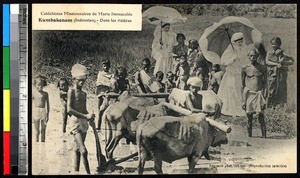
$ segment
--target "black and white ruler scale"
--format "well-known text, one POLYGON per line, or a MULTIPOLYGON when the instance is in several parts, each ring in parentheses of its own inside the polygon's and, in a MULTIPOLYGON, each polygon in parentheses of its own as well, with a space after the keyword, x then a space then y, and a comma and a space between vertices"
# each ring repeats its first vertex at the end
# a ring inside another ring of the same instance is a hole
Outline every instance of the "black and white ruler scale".
POLYGON ((19 4, 19 148, 18 155, 19 153, 18 166, 18 175, 28 175, 28 72, 29 74, 28 67, 28 4, 19 4))

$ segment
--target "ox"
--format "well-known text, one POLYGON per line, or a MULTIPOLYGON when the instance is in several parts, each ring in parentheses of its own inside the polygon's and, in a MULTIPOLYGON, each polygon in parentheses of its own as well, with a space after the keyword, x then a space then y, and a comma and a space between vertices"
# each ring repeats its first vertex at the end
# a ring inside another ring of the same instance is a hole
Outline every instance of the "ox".
POLYGON ((162 161, 172 163, 173 161, 187 157, 189 165, 189 172, 192 173, 199 159, 203 156, 209 160, 208 149, 209 145, 215 147, 223 144, 227 144, 228 142, 225 132, 217 130, 208 123, 205 119, 205 114, 201 113, 199 114, 195 114, 185 117, 176 117, 170 116, 154 117, 138 126, 136 136, 137 141, 139 158, 138 169, 138 173, 142 174, 146 160, 153 158, 154 162, 154 169, 157 174, 162 174, 162 161))
POLYGON ((136 144, 135 128, 132 128, 132 122, 136 121, 141 118, 140 122, 147 120, 151 117, 156 116, 162 116, 167 114, 165 107, 161 105, 154 105, 156 104, 154 100, 149 98, 141 98, 130 96, 128 92, 124 92, 119 98, 119 102, 114 103, 109 106, 105 111, 102 119, 105 123, 105 136, 106 144, 105 148, 107 160, 111 160, 113 158, 113 154, 114 150, 122 138, 125 138, 132 142, 136 144))

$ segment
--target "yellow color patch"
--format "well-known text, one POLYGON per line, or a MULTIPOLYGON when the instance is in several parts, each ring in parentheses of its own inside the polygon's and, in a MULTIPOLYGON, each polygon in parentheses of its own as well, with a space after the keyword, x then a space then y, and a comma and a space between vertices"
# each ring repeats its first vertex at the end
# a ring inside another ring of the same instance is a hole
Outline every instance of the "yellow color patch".
POLYGON ((3 90, 3 117, 4 115, 3 120, 3 131, 10 131, 10 90, 3 90))

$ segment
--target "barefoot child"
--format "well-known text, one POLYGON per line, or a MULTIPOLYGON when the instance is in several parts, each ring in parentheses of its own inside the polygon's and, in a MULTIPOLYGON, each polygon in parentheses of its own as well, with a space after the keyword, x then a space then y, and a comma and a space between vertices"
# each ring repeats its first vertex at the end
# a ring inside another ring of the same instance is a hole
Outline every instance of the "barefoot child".
POLYGON ((69 88, 69 84, 66 78, 60 78, 57 84, 58 89, 59 87, 60 93, 60 99, 62 106, 61 110, 63 123, 62 128, 63 133, 67 132, 66 131, 67 119, 68 116, 67 111, 67 93, 69 88))
POLYGON ((242 70, 242 84, 244 89, 243 92, 243 105, 242 107, 246 112, 248 120, 247 128, 249 137, 252 137, 252 126, 253 114, 257 113, 259 122, 261 126, 262 137, 266 139, 266 126, 263 112, 266 106, 266 102, 263 94, 266 89, 267 83, 267 70, 265 66, 257 62, 258 55, 258 51, 254 48, 248 52, 248 56, 250 61, 242 70))
POLYGON ((93 120, 95 116, 94 114, 89 114, 86 107, 86 103, 87 99, 86 94, 82 89, 87 76, 88 72, 86 67, 80 64, 76 64, 71 68, 71 73, 73 80, 73 88, 69 89, 67 99, 68 99, 67 106, 67 110, 70 115, 69 122, 72 136, 73 135, 75 143, 73 148, 74 150, 73 161, 74 159, 74 171, 77 172, 79 171, 80 163, 80 159, 81 159, 88 175, 90 171, 88 159, 88 152, 85 145, 86 133, 89 127, 88 122, 93 120))
POLYGON ((197 113, 202 112, 202 95, 198 93, 202 86, 202 82, 200 78, 196 77, 190 77, 187 83, 187 87, 188 86, 190 91, 186 97, 186 105, 187 109, 191 110, 193 113, 197 113))
POLYGON ((46 134, 46 125, 49 119, 50 104, 49 103, 49 97, 47 92, 43 91, 43 88, 47 85, 46 80, 46 78, 40 75, 38 75, 34 78, 33 82, 34 88, 33 86, 32 99, 33 104, 32 109, 32 114, 35 133, 35 141, 39 143, 39 135, 41 135, 41 142, 45 142, 46 134))

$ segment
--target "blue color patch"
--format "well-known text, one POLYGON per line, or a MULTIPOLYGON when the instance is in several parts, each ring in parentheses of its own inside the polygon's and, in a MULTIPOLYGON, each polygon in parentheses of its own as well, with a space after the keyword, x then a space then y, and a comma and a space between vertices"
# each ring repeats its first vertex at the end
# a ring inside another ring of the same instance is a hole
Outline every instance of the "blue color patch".
POLYGON ((8 4, 3 4, 3 46, 9 46, 10 42, 10 5, 8 4))

